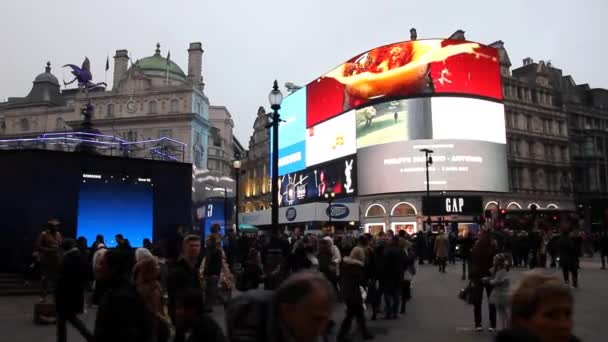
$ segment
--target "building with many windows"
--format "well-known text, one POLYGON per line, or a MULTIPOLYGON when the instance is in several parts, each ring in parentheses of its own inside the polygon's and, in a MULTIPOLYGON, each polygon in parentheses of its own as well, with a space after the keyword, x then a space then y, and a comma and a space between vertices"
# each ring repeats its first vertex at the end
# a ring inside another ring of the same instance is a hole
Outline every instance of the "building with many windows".
MULTIPOLYGON (((466 225, 474 222, 475 216, 482 215, 482 210, 504 208, 517 211, 531 209, 572 212, 585 207, 587 223, 598 220, 591 217, 589 209, 602 200, 606 200, 608 192, 608 91, 604 89, 592 89, 587 84, 577 85, 571 76, 566 75, 549 61, 534 62, 531 58, 524 59, 522 65, 512 69, 512 64, 503 41, 498 41, 489 45, 498 49, 501 70, 508 154, 507 159, 509 191, 505 193, 467 192, 451 192, 432 195, 476 198, 483 205, 476 215, 450 215, 432 217, 433 221, 454 222, 466 225)), ((420 229, 427 218, 422 209, 422 202, 425 194, 417 191, 354 197, 352 201, 358 205, 358 219, 362 228, 372 232, 389 229, 420 229)), ((255 191, 267 184, 260 176, 261 167, 268 164, 268 141, 251 138, 253 142, 264 141, 264 154, 250 154, 248 164, 256 163, 256 171, 248 170, 250 182, 243 190, 246 197, 253 198, 261 193, 255 191)), ((254 135, 267 137, 266 118, 259 113, 254 135)), ((451 39, 464 39, 464 32, 458 31, 451 39)), ((241 211, 258 210, 262 207, 250 206, 241 211)))
POLYGON ((243 156, 242 165, 240 200, 240 205, 239 212, 249 212, 263 210, 270 208, 271 197, 270 196, 270 185, 271 185, 269 168, 270 162, 270 140, 267 126, 269 119, 265 111, 264 107, 259 107, 253 129, 253 133, 250 138, 248 149, 243 156))

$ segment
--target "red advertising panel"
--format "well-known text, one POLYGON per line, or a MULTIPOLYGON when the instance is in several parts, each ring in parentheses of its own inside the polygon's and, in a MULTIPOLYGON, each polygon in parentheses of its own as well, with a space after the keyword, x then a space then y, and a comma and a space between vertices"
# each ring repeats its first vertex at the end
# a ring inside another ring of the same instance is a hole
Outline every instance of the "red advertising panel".
POLYGON ((419 40, 396 43, 376 48, 355 57, 307 85, 307 111, 306 126, 310 127, 335 116, 345 111, 377 101, 428 94, 464 94, 502 100, 502 91, 498 56, 496 49, 476 43, 459 40, 419 40))

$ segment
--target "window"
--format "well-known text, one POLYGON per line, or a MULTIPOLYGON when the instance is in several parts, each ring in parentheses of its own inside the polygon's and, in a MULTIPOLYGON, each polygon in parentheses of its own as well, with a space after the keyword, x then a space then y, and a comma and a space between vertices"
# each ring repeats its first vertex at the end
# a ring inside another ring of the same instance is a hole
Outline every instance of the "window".
POLYGON ((23 131, 29 131, 30 129, 30 124, 28 119, 24 118, 22 118, 19 122, 20 129, 23 131))
POLYGON ((59 116, 56 120, 56 130, 62 130, 66 129, 64 119, 60 117, 59 116))
POLYGON ((155 113, 157 113, 157 102, 155 101, 150 101, 148 104, 148 112, 152 114, 155 113))
POLYGON ((114 108, 113 104, 108 104, 107 107, 106 112, 106 116, 108 117, 112 117, 114 114, 114 108))
POLYGON ((179 102, 177 99, 172 99, 170 102, 170 111, 171 113, 175 113, 178 112, 179 102))

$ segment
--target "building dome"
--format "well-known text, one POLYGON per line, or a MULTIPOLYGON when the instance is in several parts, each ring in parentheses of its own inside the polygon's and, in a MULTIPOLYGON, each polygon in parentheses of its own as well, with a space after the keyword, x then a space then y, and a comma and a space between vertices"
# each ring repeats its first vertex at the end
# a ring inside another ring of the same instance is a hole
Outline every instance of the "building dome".
POLYGON ((166 57, 163 57, 160 52, 160 44, 155 45, 157 47, 153 56, 148 57, 138 60, 135 64, 142 73, 152 76, 160 76, 164 75, 168 72, 172 76, 182 79, 184 79, 185 75, 181 68, 175 63, 166 57))
POLYGON ((52 74, 51 73, 50 62, 47 62, 45 70, 45 72, 40 74, 35 78, 34 83, 38 83, 47 82, 59 86, 59 83, 57 78, 52 74))

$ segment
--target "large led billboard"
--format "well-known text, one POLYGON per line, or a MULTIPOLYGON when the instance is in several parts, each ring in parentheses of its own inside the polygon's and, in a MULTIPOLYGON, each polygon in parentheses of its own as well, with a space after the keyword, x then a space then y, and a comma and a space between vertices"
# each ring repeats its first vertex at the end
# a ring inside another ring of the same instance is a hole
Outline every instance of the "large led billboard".
POLYGON ((502 91, 497 50, 480 44, 461 40, 417 40, 397 43, 379 47, 358 55, 307 85, 307 109, 306 126, 310 127, 351 109, 361 107, 372 102, 383 102, 394 98, 414 97, 427 94, 468 94, 502 101, 502 91))
POLYGON ((357 128, 357 153, 359 165, 359 194, 364 195, 391 192, 414 191, 426 191, 425 155, 419 149, 428 148, 436 152, 432 155, 434 163, 429 169, 430 177, 430 190, 435 191, 492 191, 501 192, 508 191, 506 160, 506 139, 504 117, 504 106, 500 103, 481 99, 446 96, 440 97, 407 99, 374 105, 357 110, 357 112, 376 114, 359 118, 357 128))
POLYGON ((430 190, 435 191, 479 191, 508 192, 508 182, 506 162, 506 139, 500 70, 497 50, 474 42, 436 39, 401 42, 380 47, 356 56, 286 98, 281 113, 285 122, 280 126, 279 173, 282 178, 282 205, 292 205, 320 198, 318 185, 311 186, 310 180, 319 182, 319 168, 348 156, 357 166, 358 183, 353 186, 359 195, 425 191, 426 185, 423 148, 432 148, 435 163, 430 167, 430 190))
POLYGON ((334 194, 336 198, 350 197, 356 195, 357 173, 356 157, 353 155, 341 159, 307 168, 301 171, 284 175, 280 177, 280 206, 290 206, 310 202, 321 201, 325 201, 325 194, 334 194))
POLYGON ((311 166, 339 158, 356 153, 356 140, 355 117, 354 110, 312 127, 307 129, 306 142, 306 166, 311 166))
POLYGON ((306 167, 306 150, 305 146, 306 134, 306 88, 304 87, 285 98, 281 106, 280 113, 282 121, 279 128, 279 175, 301 170, 306 167))
POLYGON ((431 103, 431 98, 414 98, 410 99, 385 102, 376 104, 359 109, 355 111, 356 121, 356 144, 358 149, 392 142, 413 140, 420 139, 431 139, 433 133, 431 103))
POLYGON ((478 191, 501 192, 508 191, 508 181, 506 163, 506 145, 481 141, 459 140, 414 140, 377 145, 358 150, 357 154, 359 166, 358 171, 358 191, 360 195, 426 190, 425 155, 419 150, 426 148, 433 150, 433 164, 429 167, 430 191, 478 191))

